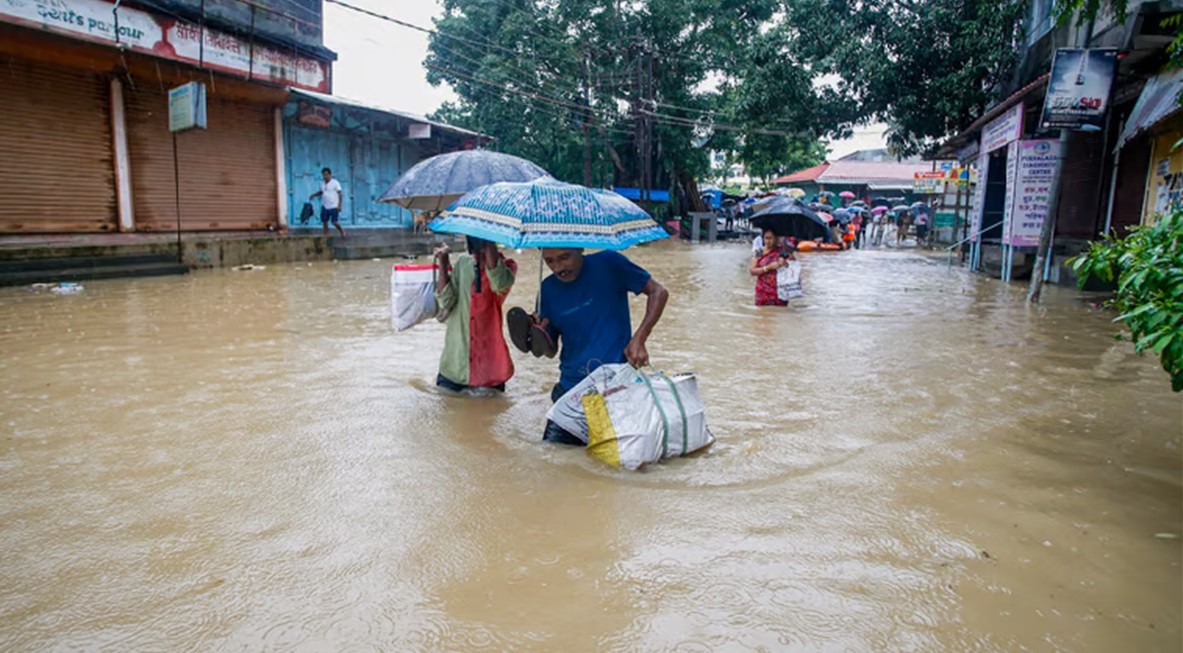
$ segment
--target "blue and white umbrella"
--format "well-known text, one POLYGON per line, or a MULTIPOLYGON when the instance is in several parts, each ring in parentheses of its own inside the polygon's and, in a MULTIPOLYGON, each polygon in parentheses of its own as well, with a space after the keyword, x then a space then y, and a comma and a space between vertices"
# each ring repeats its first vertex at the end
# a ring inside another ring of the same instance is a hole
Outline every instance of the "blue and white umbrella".
POLYGON ((532 162, 515 156, 484 150, 467 150, 434 156, 420 162, 408 170, 394 182, 377 201, 387 203, 394 203, 409 209, 432 211, 444 210, 466 193, 482 186, 498 182, 524 182, 548 176, 546 171, 532 162))
POLYGON ((469 192, 440 217, 432 221, 429 226, 435 232, 467 235, 495 242, 513 248, 589 248, 621 250, 637 244, 667 238, 667 234, 648 213, 632 202, 613 192, 588 188, 545 178, 525 183, 494 183, 469 192))

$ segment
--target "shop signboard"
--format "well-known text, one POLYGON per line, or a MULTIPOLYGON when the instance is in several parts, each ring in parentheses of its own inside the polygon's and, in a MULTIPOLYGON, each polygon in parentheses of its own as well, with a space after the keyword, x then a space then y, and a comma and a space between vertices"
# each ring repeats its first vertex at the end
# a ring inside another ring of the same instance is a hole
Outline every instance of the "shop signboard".
POLYGON ((914 173, 913 188, 913 192, 917 194, 941 194, 944 188, 946 173, 938 170, 939 171, 921 172, 914 173))
POLYGON ((933 225, 934 228, 949 228, 954 227, 956 220, 956 213, 952 212, 937 212, 935 215, 933 225))
POLYGON ((319 60, 293 55, 282 49, 248 41, 226 33, 154 14, 126 5, 117 6, 102 0, 0 0, 0 20, 65 34, 86 40, 125 47, 139 52, 258 80, 323 92, 329 92, 328 64, 319 60))
POLYGON ((1023 129, 1023 114, 1024 104, 1019 102, 983 127, 981 137, 980 153, 989 153, 1021 138, 1023 129))
POLYGON ((1008 216, 1004 229, 1004 244, 1019 247, 1029 247, 1038 245, 1043 222, 1047 215, 1051 187, 1057 173, 1060 143, 1056 140, 1024 140, 1017 144, 1017 166, 1014 193, 1010 192, 1009 181, 1006 207, 1008 216))
POLYGON ((973 199, 971 213, 971 241, 975 242, 979 241, 979 234, 981 230, 984 207, 984 195, 986 190, 990 157, 987 152, 981 152, 978 159, 977 172, 979 182, 974 187, 973 199))
POLYGON ((1103 127, 1116 68, 1117 51, 1113 49, 1058 49, 1053 60, 1049 83, 1042 110, 1041 125, 1043 129, 1058 128, 1087 131, 1100 131, 1103 127))

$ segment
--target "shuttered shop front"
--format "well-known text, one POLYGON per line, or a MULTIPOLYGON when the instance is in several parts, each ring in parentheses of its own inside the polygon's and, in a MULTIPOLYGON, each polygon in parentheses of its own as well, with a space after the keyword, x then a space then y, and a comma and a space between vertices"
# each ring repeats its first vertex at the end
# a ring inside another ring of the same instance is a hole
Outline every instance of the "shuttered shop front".
POLYGON ((277 224, 277 206, 273 106, 218 97, 212 94, 207 99, 207 129, 197 129, 176 134, 176 166, 179 176, 174 175, 173 134, 168 131, 167 93, 157 85, 147 84, 127 91, 127 117, 133 203, 137 229, 143 231, 171 231, 177 229, 177 194, 179 190, 180 228, 185 231, 266 229, 277 224))
POLYGON ((110 115, 109 82, 104 76, 86 71, 62 68, 0 54, 0 148, 9 177, 8 190, 0 207, 0 233, 42 232, 103 232, 116 230, 116 201, 110 115))

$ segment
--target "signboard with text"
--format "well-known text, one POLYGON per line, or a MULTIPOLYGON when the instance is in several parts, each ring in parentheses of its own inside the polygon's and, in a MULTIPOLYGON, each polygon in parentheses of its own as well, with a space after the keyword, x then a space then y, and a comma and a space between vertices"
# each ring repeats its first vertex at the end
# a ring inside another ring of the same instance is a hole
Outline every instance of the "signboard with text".
POLYGON ((1018 140, 1022 137, 1024 104, 1020 102, 997 117, 982 128, 979 153, 989 153, 1014 141, 1018 140))
POLYGON ((1025 140, 1017 143, 1017 162, 1014 192, 1008 190, 1007 219, 1004 227, 1003 244, 1019 247, 1037 246, 1044 219, 1047 215, 1052 183, 1057 172, 1060 143, 1056 140, 1025 140))
POLYGON ((205 85, 198 82, 192 82, 170 89, 168 93, 168 109, 169 129, 172 133, 195 128, 206 128, 206 100, 205 85))
POLYGON ((977 167, 978 182, 974 188, 971 216, 971 241, 975 242, 979 241, 979 234, 981 230, 984 207, 984 197, 987 184, 990 156, 983 151, 979 155, 977 167))
POLYGON ((1019 164, 1019 141, 1013 141, 1007 145, 1007 157, 1005 171, 1005 196, 1006 200, 1003 206, 1002 220, 1003 224, 1003 242, 1006 243, 1006 235, 1008 227, 1011 223, 1014 211, 1014 199, 1018 182, 1019 164))
POLYGON ((110 45, 120 45, 135 51, 263 81, 329 93, 329 71, 327 62, 291 54, 281 49, 247 41, 232 35, 124 5, 118 7, 103 0, 0 0, 0 20, 40 28, 110 45))
POLYGON ((1110 97, 1110 92, 1116 69, 1117 51, 1112 49, 1058 49, 1053 60, 1049 83, 1042 110, 1041 125, 1043 129, 1059 128, 1088 131, 1098 131, 1102 129, 1110 97))
POLYGON ((920 172, 914 173, 913 188, 913 192, 917 194, 939 194, 943 192, 946 176, 945 172, 939 170, 930 172, 920 172))

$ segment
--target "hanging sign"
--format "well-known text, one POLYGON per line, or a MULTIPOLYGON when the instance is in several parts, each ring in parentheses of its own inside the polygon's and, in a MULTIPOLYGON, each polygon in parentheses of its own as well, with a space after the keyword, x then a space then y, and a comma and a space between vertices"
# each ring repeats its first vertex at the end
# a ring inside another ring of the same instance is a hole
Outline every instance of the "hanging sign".
POLYGON ((979 241, 979 233, 982 227, 984 206, 984 197, 987 185, 990 156, 983 151, 979 156, 977 166, 978 183, 974 186, 971 214, 971 241, 975 242, 979 241))
POLYGON ((1024 140, 1017 144, 1017 168, 1013 194, 1008 184, 1007 216, 1003 240, 1004 244, 1020 247, 1038 246, 1043 223, 1047 215, 1052 183, 1056 175, 1059 162, 1060 144, 1058 140, 1024 140))
POLYGON ((302 100, 298 105, 298 122, 302 124, 323 128, 330 128, 332 120, 332 109, 330 106, 302 100))
POLYGON ((168 93, 168 109, 169 129, 172 133, 195 128, 206 128, 206 96, 204 84, 197 82, 192 82, 170 89, 168 93))
POLYGON ((981 143, 979 153, 988 153, 1021 138, 1023 127, 1023 116, 1024 104, 1019 102, 986 125, 981 132, 981 143))
POLYGON ((1098 131, 1102 129, 1116 69, 1117 51, 1113 49, 1058 49, 1053 60, 1049 84, 1042 111, 1041 124, 1042 129, 1060 128, 1087 131, 1098 131))

